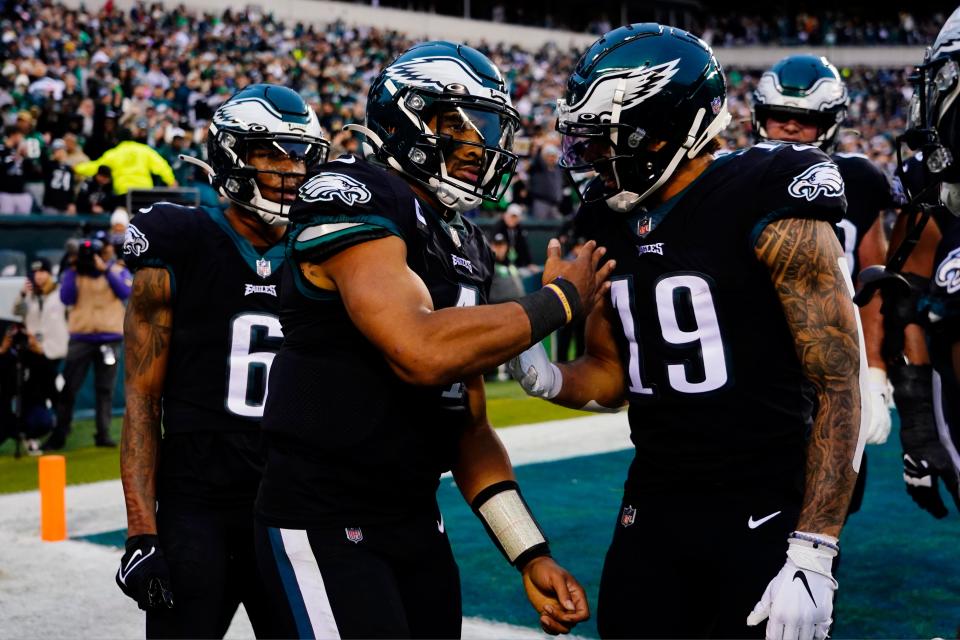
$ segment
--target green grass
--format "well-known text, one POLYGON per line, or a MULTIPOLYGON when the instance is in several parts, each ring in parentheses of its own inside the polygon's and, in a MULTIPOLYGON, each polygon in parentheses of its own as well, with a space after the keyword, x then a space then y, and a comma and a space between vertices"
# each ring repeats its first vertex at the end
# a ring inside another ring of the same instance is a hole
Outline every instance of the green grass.
MULTIPOLYGON (((119 478, 119 448, 101 448, 93 446, 95 430, 93 420, 79 420, 74 422, 64 450, 56 453, 65 455, 67 459, 66 472, 68 484, 77 484, 119 478)), ((38 485, 37 458, 24 455, 18 459, 14 458, 15 442, 9 438, 0 447, 0 494, 37 489, 38 485)), ((121 418, 114 418, 111 427, 111 436, 118 442, 121 428, 121 418)))
MULTIPOLYGON (((491 382, 487 386, 488 413, 491 423, 496 427, 503 427, 583 416, 589 414, 560 407, 544 401, 527 397, 518 385, 512 382, 491 382)), ((92 420, 77 420, 74 424, 63 453, 67 459, 67 484, 77 484, 119 478, 119 450, 93 447, 94 425, 92 420)), ((13 458, 14 444, 12 439, 0 444, 0 494, 37 489, 38 485, 37 470, 37 458, 26 456, 17 459, 13 458)), ((111 435, 119 442, 121 419, 114 418, 111 428, 111 435)))

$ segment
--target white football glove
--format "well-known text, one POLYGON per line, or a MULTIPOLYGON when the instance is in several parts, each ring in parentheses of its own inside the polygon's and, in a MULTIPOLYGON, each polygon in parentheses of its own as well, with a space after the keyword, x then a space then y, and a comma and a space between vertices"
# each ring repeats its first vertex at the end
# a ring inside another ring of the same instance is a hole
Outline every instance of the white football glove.
POLYGON ((558 395, 562 387, 562 375, 560 369, 550 361, 544 348, 541 343, 537 343, 516 357, 507 362, 506 366, 509 373, 521 386, 528 395, 549 400, 558 395))
POLYGON ((865 438, 866 444, 882 444, 887 441, 891 428, 890 408, 892 400, 892 387, 888 380, 886 372, 882 369, 871 366, 868 370, 868 390, 870 398, 870 419, 865 438))
MULTIPOLYGON (((838 584, 831 574, 832 561, 837 551, 796 538, 790 538, 785 565, 768 585, 762 597, 747 618, 747 626, 754 626, 768 618, 765 634, 766 640, 823 640, 827 637, 832 621, 833 597, 838 584)), ((832 537, 821 535, 814 536, 835 543, 832 537)))

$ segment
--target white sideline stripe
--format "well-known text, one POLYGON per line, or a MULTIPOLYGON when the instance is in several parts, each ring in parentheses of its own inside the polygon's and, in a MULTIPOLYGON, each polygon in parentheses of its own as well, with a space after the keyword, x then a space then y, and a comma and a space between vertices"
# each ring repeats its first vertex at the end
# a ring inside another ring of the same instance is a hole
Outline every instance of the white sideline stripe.
POLYGON ((339 640, 340 636, 317 561, 310 546, 306 530, 280 529, 284 552, 292 566, 315 638, 319 639, 332 638, 339 640))

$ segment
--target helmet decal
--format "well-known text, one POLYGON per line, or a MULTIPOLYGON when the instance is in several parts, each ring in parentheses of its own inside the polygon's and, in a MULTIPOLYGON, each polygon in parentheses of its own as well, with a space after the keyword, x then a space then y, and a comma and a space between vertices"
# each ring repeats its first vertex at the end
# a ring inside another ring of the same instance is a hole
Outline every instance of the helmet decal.
POLYGON ((648 67, 615 71, 602 75, 590 86, 582 99, 568 108, 571 113, 581 112, 599 115, 610 115, 612 106, 617 98, 617 90, 623 89, 621 110, 628 110, 662 91, 677 72, 680 59, 677 58, 667 62, 648 67))
POLYGON ((938 267, 936 271, 935 281, 937 285, 946 289, 948 294, 953 294, 960 290, 960 248, 951 250, 938 267))
POLYGON ((255 97, 225 103, 215 112, 213 120, 214 124, 221 127, 232 127, 246 131, 269 131, 288 130, 292 132, 307 132, 307 123, 302 124, 288 121, 267 101, 255 97))
MULTIPOLYGON (((484 95, 489 93, 489 97, 509 103, 509 100, 504 92, 483 85, 483 80, 461 60, 450 56, 431 56, 411 60, 390 66, 385 69, 386 77, 398 84, 442 92, 451 85, 462 84, 466 94, 473 95, 484 95)), ((501 83, 502 79, 496 78, 501 83)))

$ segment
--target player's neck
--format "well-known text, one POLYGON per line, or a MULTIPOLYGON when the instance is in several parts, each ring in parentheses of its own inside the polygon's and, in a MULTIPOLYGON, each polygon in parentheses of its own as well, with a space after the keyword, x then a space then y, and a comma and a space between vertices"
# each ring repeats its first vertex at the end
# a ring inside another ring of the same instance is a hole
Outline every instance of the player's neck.
POLYGON ((407 181, 417 196, 437 212, 445 221, 449 222, 454 216, 454 212, 443 206, 435 195, 422 185, 412 180, 407 181))
POLYGON ((681 165, 667 183, 662 188, 653 194, 654 204, 659 204, 667 201, 685 189, 703 173, 715 159, 711 153, 704 153, 681 165))
POLYGON ((231 204, 225 212, 225 216, 232 228, 254 246, 273 246, 282 239, 286 227, 269 225, 263 221, 254 213, 243 210, 231 204))

